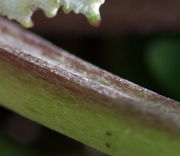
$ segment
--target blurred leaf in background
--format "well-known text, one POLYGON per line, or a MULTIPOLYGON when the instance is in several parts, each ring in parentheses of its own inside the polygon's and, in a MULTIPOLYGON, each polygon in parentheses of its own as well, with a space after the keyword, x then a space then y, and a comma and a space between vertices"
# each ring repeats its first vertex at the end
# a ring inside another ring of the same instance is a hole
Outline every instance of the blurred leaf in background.
POLYGON ((0 132, 0 156, 30 156, 34 155, 32 156, 37 156, 36 153, 33 152, 29 150, 23 145, 19 143, 13 139, 11 138, 1 131, 0 132))
POLYGON ((180 39, 174 38, 169 37, 169 38, 158 39, 154 41, 155 42, 149 44, 146 57, 149 69, 154 77, 162 87, 163 89, 167 91, 168 94, 179 100, 180 100, 180 39))

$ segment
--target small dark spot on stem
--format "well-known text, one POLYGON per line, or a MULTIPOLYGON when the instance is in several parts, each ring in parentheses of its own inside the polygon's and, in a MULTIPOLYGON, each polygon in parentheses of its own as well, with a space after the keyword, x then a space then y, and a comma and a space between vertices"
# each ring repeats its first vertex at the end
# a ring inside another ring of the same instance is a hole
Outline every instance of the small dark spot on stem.
POLYGON ((106 131, 106 136, 112 136, 112 133, 108 131, 106 131))
POLYGON ((111 147, 109 143, 106 143, 106 147, 109 148, 111 147))

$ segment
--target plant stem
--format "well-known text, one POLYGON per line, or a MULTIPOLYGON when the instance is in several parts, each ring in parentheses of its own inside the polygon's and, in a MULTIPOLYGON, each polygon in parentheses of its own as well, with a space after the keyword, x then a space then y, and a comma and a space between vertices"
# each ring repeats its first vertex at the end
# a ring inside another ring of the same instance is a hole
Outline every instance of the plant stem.
POLYGON ((143 155, 150 156, 154 155, 159 156, 178 156, 180 152, 179 146, 180 142, 179 132, 180 128, 180 103, 164 97, 157 94, 107 72, 96 67, 76 57, 71 55, 63 50, 54 46, 50 43, 4 20, 0 19, 0 103, 5 107, 43 125, 102 151, 113 156, 136 156, 143 155))

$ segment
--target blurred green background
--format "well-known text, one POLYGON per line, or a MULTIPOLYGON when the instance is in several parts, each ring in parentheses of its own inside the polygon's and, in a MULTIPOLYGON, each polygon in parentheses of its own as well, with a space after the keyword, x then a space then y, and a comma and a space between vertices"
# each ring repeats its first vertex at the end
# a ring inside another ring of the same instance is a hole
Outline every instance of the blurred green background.
MULTIPOLYGON (((60 15, 53 19, 46 19, 41 11, 37 12, 34 17, 35 26, 31 31, 41 36, 77 56, 100 67, 135 83, 166 96, 180 101, 180 26, 179 7, 174 7, 180 4, 174 0, 144 2, 140 0, 132 1, 121 1, 116 0, 106 3, 102 9, 102 25, 98 28, 90 26, 82 15, 75 15, 72 13, 69 15, 65 15, 60 11, 60 15)), ((29 156, 27 155, 39 156, 103 156, 104 154, 55 132, 41 126, 7 110, 0 108, 0 156, 29 156)))

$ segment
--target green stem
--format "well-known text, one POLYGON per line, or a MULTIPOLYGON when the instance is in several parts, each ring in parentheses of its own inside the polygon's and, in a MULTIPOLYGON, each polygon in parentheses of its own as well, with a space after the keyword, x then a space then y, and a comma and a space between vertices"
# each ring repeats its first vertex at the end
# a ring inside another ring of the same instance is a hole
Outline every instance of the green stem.
POLYGON ((180 142, 179 133, 180 127, 179 123, 180 117, 180 103, 173 101, 113 75, 75 57, 43 40, 3 20, 0 20, 0 102, 3 106, 43 125, 102 151, 113 156, 137 156, 141 155, 152 156, 178 156, 180 153, 180 142))

